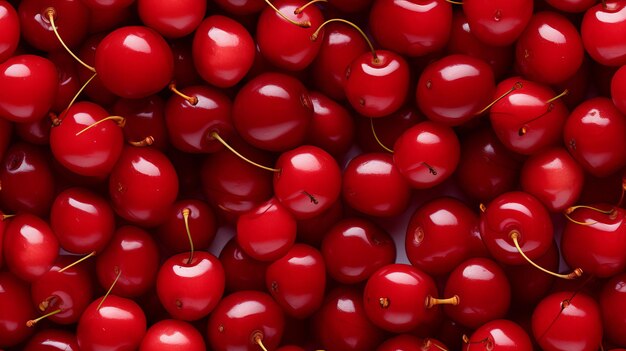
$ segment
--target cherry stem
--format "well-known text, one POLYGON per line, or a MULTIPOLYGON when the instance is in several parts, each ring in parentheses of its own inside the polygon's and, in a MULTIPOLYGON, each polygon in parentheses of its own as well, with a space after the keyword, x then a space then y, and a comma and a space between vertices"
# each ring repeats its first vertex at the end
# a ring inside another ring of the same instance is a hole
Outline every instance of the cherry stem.
POLYGON ((302 28, 307 28, 311 27, 311 25, 310 21, 298 22, 295 21, 289 18, 275 7, 270 1, 271 0, 265 0, 266 3, 281 17, 288 22, 302 28))
POLYGON ((457 295, 452 296, 452 297, 444 299, 440 299, 429 296, 426 299, 425 303, 427 308, 431 308, 437 305, 457 305, 460 303, 460 299, 458 295, 457 295))
POLYGON ((99 310, 105 300, 110 294, 112 290, 118 281, 121 275, 121 269, 117 269, 118 271, 115 279, 112 283, 105 295, 103 296, 96 309, 97 310, 99 310))
POLYGON ((120 127, 124 127, 126 120, 124 117, 118 116, 109 116, 107 117, 102 119, 86 127, 74 135, 78 136, 85 132, 86 131, 106 121, 111 120, 115 121, 118 125, 120 127))
POLYGON ((294 10, 294 14, 299 14, 305 9, 309 6, 315 3, 323 2, 327 4, 328 0, 312 0, 307 3, 299 7, 294 10))
POLYGON ((423 343, 422 350, 430 349, 433 346, 442 351, 450 351, 432 342, 431 339, 426 338, 423 343))
POLYGON ((523 123, 524 124, 518 131, 518 136, 522 136, 526 134, 528 130, 528 124, 544 116, 553 110, 554 106, 552 103, 558 99, 568 94, 570 92, 566 88, 563 92, 556 96, 546 101, 546 103, 548 106, 547 110, 543 113, 538 116, 531 119, 523 123))
POLYGON ((15 216, 15 214, 2 214, 0 217, 0 221, 3 221, 7 219, 15 216))
POLYGON ((223 140, 217 132, 214 131, 210 133, 210 136, 218 141, 237 156, 243 160, 255 166, 268 171, 275 172, 280 172, 280 169, 273 168, 262 165, 250 160, 238 152, 224 140, 223 140))
POLYGON ((378 137, 376 132, 374 126, 373 118, 370 118, 370 125, 372 133, 378 145, 386 151, 390 153, 394 153, 395 152, 391 149, 385 146, 378 137))
POLYGON ((555 277, 569 280, 578 278, 578 277, 582 276, 583 272, 582 268, 577 268, 572 272, 568 274, 560 274, 552 272, 540 266, 531 260, 522 250, 519 244, 520 233, 516 231, 512 231, 510 234, 510 237, 513 241, 516 248, 526 261, 536 268, 543 272, 551 275, 555 277))
POLYGON ((523 87, 522 83, 518 81, 510 89, 500 96, 498 97, 493 101, 485 107, 479 111, 475 113, 475 115, 479 115, 485 112, 498 102, 517 89, 519 89, 523 87))
POLYGON ((38 307, 41 312, 43 312, 51 306, 49 305, 55 304, 58 299, 59 298, 55 295, 51 295, 45 299, 40 303, 39 303, 38 307))
POLYGON ((262 341, 263 340, 263 336, 261 332, 257 331, 253 333, 253 341, 264 351, 268 351, 264 345, 262 341))
POLYGON ((47 16, 50 23, 53 31, 60 43, 71 56, 78 62, 83 66, 89 70, 95 73, 96 72, 95 68, 87 64, 79 58, 70 50, 61 37, 58 32, 55 23, 56 11, 54 7, 49 7, 44 11, 47 16))
POLYGON ((372 54, 374 63, 379 63, 379 60, 377 56, 376 52, 372 43, 364 32, 355 24, 347 20, 339 18, 333 18, 335 19, 330 19, 321 24, 311 36, 310 40, 314 41, 317 40, 320 31, 323 27, 329 23, 334 22, 339 22, 347 24, 351 26, 359 32, 366 42, 369 47, 372 54))
POLYGON ((381 297, 380 299, 379 297, 379 304, 381 308, 385 309, 389 307, 390 306, 390 302, 389 298, 385 297, 381 297))
POLYGON ((185 94, 184 94, 177 89, 175 81, 172 81, 168 86, 169 90, 173 92, 175 94, 186 100, 189 103, 194 106, 198 104, 198 98, 195 96, 189 96, 185 94))
POLYGON ((607 210, 602 210, 591 206, 583 205, 579 205, 575 206, 572 206, 565 210, 564 214, 567 219, 572 222, 581 225, 593 225, 599 222, 595 221, 589 222, 584 222, 578 221, 572 218, 571 215, 574 211, 580 208, 590 209, 591 210, 604 214, 611 215, 615 213, 615 209, 607 210))
POLYGON ((468 350, 470 344, 483 344, 486 350, 490 351, 493 350, 493 341, 488 337, 478 341, 470 341, 469 336, 468 338, 466 334, 462 334, 462 339, 463 343, 468 344, 468 350))
POLYGON ((438 173, 431 165, 425 162, 422 162, 422 166, 423 165, 429 169, 429 173, 431 173, 433 175, 437 175, 438 173))
POLYGON ((483 214, 486 210, 486 206, 482 203, 480 203, 479 205, 479 209, 483 214))
POLYGON ((193 259, 194 251, 194 244, 192 239, 190 230, 189 225, 189 219, 191 212, 192 211, 188 208, 184 208, 182 211, 183 218, 185 226, 186 231, 190 245, 190 253, 188 261, 188 264, 191 264, 193 259))
POLYGON ((96 251, 92 251, 92 252, 70 264, 64 267, 57 272, 62 273, 68 269, 86 260, 87 259, 96 255, 96 251))
POLYGON ((57 309, 57 310, 51 312, 39 317, 35 319, 29 320, 26 322, 26 326, 28 327, 32 327, 37 323, 42 320, 46 318, 59 313, 63 311, 61 309, 57 309))
POLYGON ((546 101, 546 103, 550 103, 556 101, 556 100, 565 96, 569 93, 569 91, 568 89, 564 89, 563 92, 562 92, 556 96, 546 101))
POLYGON ((446 0, 446 2, 453 4, 459 5, 463 5, 463 2, 462 1, 446 0))
POLYGON ((622 180, 621 194, 616 206, 617 207, 621 207, 622 203, 623 203, 626 191, 626 178, 625 176, 622 180))
POLYGON ((148 136, 143 139, 144 140, 136 141, 128 141, 129 144, 136 147, 143 147, 150 146, 155 142, 154 137, 150 136, 148 136))
MULTIPOLYGON (((65 114, 75 102, 80 95, 84 90, 91 82, 97 75, 97 73, 94 73, 81 87, 76 93, 68 105, 65 110, 65 114)), ((54 126, 59 126, 62 120, 57 118, 52 120, 54 126)))

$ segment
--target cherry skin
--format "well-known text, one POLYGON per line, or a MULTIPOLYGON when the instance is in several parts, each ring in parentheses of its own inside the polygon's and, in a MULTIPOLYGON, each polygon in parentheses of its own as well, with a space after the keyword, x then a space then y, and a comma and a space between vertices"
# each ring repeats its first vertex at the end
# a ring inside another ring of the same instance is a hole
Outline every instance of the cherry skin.
POLYGON ((425 119, 418 111, 416 107, 405 106, 390 115, 380 118, 373 119, 365 118, 355 118, 356 128, 355 134, 357 145, 365 152, 389 152, 385 149, 381 145, 388 147, 393 146, 396 141, 406 130, 425 119), (376 136, 381 143, 377 142, 372 131, 373 124, 376 136))
POLYGON ((274 197, 250 211, 239 216, 236 226, 236 238, 237 242, 243 251, 254 259, 262 261, 274 261, 287 253, 294 243, 296 238, 297 222, 289 210, 274 197))
POLYGON ((585 208, 578 209, 570 215, 574 221, 568 221, 565 225, 562 238, 561 246, 563 257, 568 264, 573 267, 579 267, 586 273, 599 277, 610 277, 623 271, 626 267, 626 257, 622 254, 626 248, 626 210, 605 205, 592 206, 605 211, 613 211, 609 214, 599 213, 598 211, 585 208))
POLYGON ((112 120, 107 120, 97 123, 109 116, 108 112, 98 105, 90 102, 78 102, 65 111, 59 125, 52 128, 50 135, 50 147, 55 158, 65 167, 75 173, 86 176, 104 177, 110 173, 119 158, 122 151, 124 139, 121 128, 112 120))
POLYGON ((77 330, 77 339, 80 349, 86 351, 113 350, 134 350, 138 348, 146 331, 146 318, 141 308, 132 300, 112 295, 110 295, 105 298, 98 298, 90 304, 82 315, 78 323, 77 330))
POLYGON ((626 326, 626 274, 622 273, 615 276, 605 283, 598 299, 601 311, 604 333, 604 337, 616 345, 626 345, 626 337, 622 331, 626 326))
POLYGON ((595 350, 599 348, 602 340, 602 322, 599 308, 595 300, 585 293, 559 292, 545 297, 536 307, 532 316, 532 331, 535 339, 542 349, 548 351, 565 350, 595 350))
POLYGON ((242 0, 244 1, 236 0, 216 0, 215 3, 220 7, 230 14, 237 15, 244 15, 253 14, 259 12, 264 9, 268 5, 262 0, 242 0))
POLYGON ((169 145, 168 131, 165 122, 165 104, 162 98, 157 95, 153 95, 146 98, 140 99, 118 99, 111 108, 112 114, 118 116, 123 116, 125 119, 125 125, 122 129, 126 142, 138 142, 144 140, 150 136, 153 140, 152 147, 162 150, 166 149, 169 145))
POLYGON ((586 51, 594 61, 606 66, 620 66, 626 64, 626 50, 620 43, 618 36, 626 30, 626 3, 620 0, 611 0, 604 3, 599 3, 591 7, 585 12, 580 28, 581 35, 583 44, 586 51))
POLYGON ((344 90, 348 101, 355 110, 362 115, 373 118, 386 116, 398 110, 404 103, 408 94, 409 78, 409 65, 401 56, 391 51, 378 50, 374 53, 368 52, 362 54, 355 58, 347 69, 344 90))
POLYGON ((79 347, 75 335, 69 332, 55 329, 45 329, 32 336, 24 348, 24 351, 79 351, 79 347))
POLYGON ((285 324, 283 313, 281 309, 273 299, 265 293, 253 291, 243 291, 233 293, 223 298, 211 314, 209 318, 207 332, 209 342, 214 351, 223 351, 236 349, 243 351, 256 351, 259 347, 254 339, 260 339, 267 350, 277 348, 281 340, 285 324))
POLYGON ((596 0, 546 0, 546 2, 555 8, 561 11, 575 13, 584 12, 596 4, 596 0))
POLYGON ((470 0, 463 2, 463 11, 467 17, 467 20, 473 34, 480 40, 490 45, 497 46, 506 46, 515 42, 529 22, 533 13, 533 0, 517 0, 513 1, 503 0, 494 1, 486 0, 470 0))
POLYGON ((565 123, 563 134, 563 139, 568 150, 580 165, 588 172, 598 177, 604 177, 617 171, 626 165, 626 140, 622 137, 626 131, 626 116, 622 114, 608 98, 597 97, 587 100, 574 109, 565 123))
POLYGON ((430 188, 442 182, 453 174, 459 161, 460 151, 460 146, 457 136, 451 128, 434 122, 424 121, 406 130, 396 141, 393 148, 394 152, 393 159, 400 172, 413 188, 421 189, 430 188))
POLYGON ((137 11, 142 22, 147 26, 155 30, 165 37, 170 38, 174 38, 183 37, 192 33, 199 26, 206 11, 206 2, 199 0, 189 0, 182 2, 173 3, 169 1, 155 0, 137 0, 137 11))
POLYGON ((551 84, 561 83, 574 75, 578 70, 583 62, 584 50, 580 36, 575 26, 565 17, 553 12, 540 12, 533 16, 516 43, 516 64, 522 74, 530 80, 542 83, 551 84), (548 66, 547 62, 553 63, 548 66))
MULTIPOLYGON (((57 93, 53 105, 51 109, 56 112, 61 112, 66 109, 80 88, 78 72, 76 68, 76 60, 65 51, 58 50, 49 53, 46 57, 55 64, 58 74, 58 84, 57 93)), ((48 126, 45 134, 49 137, 49 133, 50 119, 44 118, 40 120, 46 124, 44 125, 48 126)))
POLYGON ((157 293, 162 304, 171 316, 177 319, 189 321, 197 320, 206 316, 215 308, 221 298, 224 291, 225 283, 224 271, 220 262, 217 258, 208 252, 199 251, 194 253, 192 258, 189 253, 176 254, 167 259, 160 267, 157 277, 156 285, 157 293))
POLYGON ((517 324, 511 321, 503 319, 488 322, 476 329, 469 339, 468 346, 473 348, 487 350, 516 351, 533 351, 533 345, 529 336, 524 329, 517 324))
POLYGON ((408 206, 411 195, 411 188, 394 163, 393 156, 387 153, 364 153, 353 158, 345 168, 342 181, 342 192, 344 201, 353 208, 368 215, 385 217, 397 215, 403 212, 408 206))
POLYGON ((378 269, 394 262, 396 257, 396 249, 392 237, 375 223, 365 219, 355 218, 345 218, 334 225, 325 235, 321 246, 321 250, 328 273, 334 280, 346 284, 353 284, 367 280, 378 269))
POLYGON ((192 49, 194 64, 198 73, 205 81, 214 86, 222 88, 233 86, 243 79, 252 66, 255 54, 255 43, 248 31, 237 21, 221 15, 215 15, 205 18, 195 32, 192 49))
POLYGON ((449 55, 428 65, 421 74, 417 85, 416 98, 419 108, 430 120, 451 126, 460 125, 476 117, 478 113, 490 103, 495 89, 494 75, 490 66, 483 60, 464 55, 449 55))
POLYGON ((115 212, 126 220, 146 226, 156 226, 163 222, 168 211, 175 200, 178 193, 178 178, 174 168, 168 158, 158 151, 147 147, 125 147, 109 178, 109 193, 115 212))
POLYGON ((297 240, 302 243, 306 243, 319 248, 325 235, 331 228, 333 226, 343 218, 344 214, 344 206, 342 201, 338 200, 329 208, 317 216, 297 221, 297 240))
POLYGON ((584 175, 582 167, 576 162, 564 148, 554 148, 535 154, 526 160, 521 171, 520 182, 523 190, 538 199, 545 205, 547 209, 553 212, 559 212, 573 205, 578 199, 582 190, 584 179, 584 175))
POLYGON ((622 114, 626 114, 626 95, 623 90, 626 89, 626 68, 620 67, 614 74, 611 79, 611 90, 610 92, 613 103, 619 110, 622 114))
POLYGON ((135 0, 83 0, 83 2, 91 8, 98 10, 106 10, 123 9, 129 6, 135 2, 135 0))
POLYGON ((202 351, 206 350, 206 345, 199 331, 190 324, 183 321, 170 319, 160 321, 149 327, 139 347, 139 351, 159 351, 163 350, 172 351, 202 351))
POLYGON ((162 90, 172 79, 174 63, 172 52, 167 43, 160 35, 150 28, 139 26, 121 27, 108 34, 98 45, 95 55, 95 69, 103 84, 109 90, 120 97, 129 98, 140 98, 149 96, 162 90))
POLYGON ((158 240, 167 251, 173 253, 182 253, 190 250, 190 245, 186 230, 185 219, 185 209, 189 211, 188 217, 189 233, 195 248, 199 250, 208 249, 216 235, 217 228, 216 219, 212 209, 204 202, 199 200, 189 199, 187 200, 179 200, 172 206, 165 221, 159 227, 157 232, 158 240))
POLYGON ((15 122, 35 122, 45 117, 53 104, 58 88, 58 76, 56 68, 51 61, 43 57, 32 55, 18 55, 8 59, 0 65, 0 117, 15 122))
POLYGON ((310 145, 304 145, 283 153, 276 162, 276 167, 280 172, 274 172, 273 181, 274 192, 277 199, 292 212, 295 218, 300 220, 310 218, 320 214, 333 205, 340 196, 341 188, 341 173, 336 161, 328 153, 321 149, 310 145))
MULTIPOLYGON (((306 1, 298 0, 279 0, 272 3, 284 16, 301 25, 295 25, 287 21, 272 8, 268 6, 263 10, 259 16, 256 29, 256 41, 263 56, 275 66, 292 71, 299 71, 307 67, 315 58, 321 46, 321 41, 313 40, 312 36, 325 19, 317 6, 307 6, 296 14, 296 10, 307 3, 306 1), (276 40, 279 35, 281 40, 276 40)), ((319 37, 323 36, 324 32, 320 30, 319 37)))
POLYGON ((345 108, 330 98, 318 92, 311 92, 310 96, 314 112, 306 139, 307 143, 314 146, 318 146, 337 158, 339 158, 347 153, 353 143, 354 135, 354 122, 351 113, 345 108))
POLYGON ((133 226, 125 226, 118 228, 106 249, 96 257, 96 273, 101 286, 107 290, 120 275, 111 292, 124 297, 134 297, 139 296, 150 290, 154 285, 159 265, 159 258, 158 249, 152 236, 143 230, 133 226))
POLYGON ((375 39, 385 48, 410 57, 423 56, 437 51, 443 48, 448 40, 451 31, 452 7, 450 3, 440 0, 415 1, 405 0, 400 1, 386 0, 375 0, 369 14, 369 25, 375 39))
MULTIPOLYGON (((100 74, 97 74, 86 87, 84 91, 85 95, 93 102, 105 106, 113 104, 118 97, 105 86, 101 79, 100 74)), ((86 39, 77 54, 82 61, 88 65, 93 66, 95 62, 96 51, 99 45, 106 35, 101 33, 92 36, 86 39)), ((93 76, 94 72, 93 72, 77 62, 76 63, 77 69, 81 85, 86 83, 93 76)))
POLYGON ((0 3, 0 27, 4 28, 0 36, 0 64, 11 57, 17 48, 20 38, 20 25, 18 15, 14 7, 6 1, 2 0, 0 3))
POLYGON ((376 351, 423 351, 423 341, 419 338, 410 334, 401 334, 388 339, 377 347, 376 351))
POLYGON ((58 241, 47 222, 38 217, 28 213, 22 213, 12 218, 5 230, 3 248, 4 246, 4 256, 6 264, 10 271, 21 279, 32 282, 45 274, 52 266, 58 255, 59 249, 59 245, 58 241))
POLYGON ((265 291, 265 275, 269 262, 264 262, 256 260, 249 256, 245 252, 237 243, 236 238, 231 238, 220 252, 219 258, 225 273, 225 282, 226 290, 232 292, 246 290, 254 290, 265 291))
POLYGON ((37 315, 30 300, 29 288, 27 284, 12 274, 7 272, 0 272, 0 347, 11 347, 27 340, 34 330, 26 326, 27 321, 32 319, 37 315))

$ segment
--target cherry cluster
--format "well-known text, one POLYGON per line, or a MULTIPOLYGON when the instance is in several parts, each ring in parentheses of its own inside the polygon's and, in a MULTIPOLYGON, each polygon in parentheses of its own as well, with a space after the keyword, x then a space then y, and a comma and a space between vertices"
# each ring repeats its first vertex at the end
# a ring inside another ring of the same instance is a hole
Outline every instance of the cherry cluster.
POLYGON ((0 0, 0 351, 86 351, 305 351, 532 350, 561 351, 626 350, 626 0, 250 0, 0 0))

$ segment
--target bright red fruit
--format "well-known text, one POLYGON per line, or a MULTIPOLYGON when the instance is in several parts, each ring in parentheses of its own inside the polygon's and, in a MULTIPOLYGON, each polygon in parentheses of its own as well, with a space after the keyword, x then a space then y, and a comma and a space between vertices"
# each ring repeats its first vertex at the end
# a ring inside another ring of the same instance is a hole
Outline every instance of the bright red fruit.
POLYGON ((619 39, 622 34, 626 32, 626 1, 620 0, 610 0, 603 3, 598 3, 591 7, 585 12, 580 28, 583 43, 586 51, 596 62, 606 66, 620 66, 626 64, 626 50, 619 39))
POLYGON ((18 45, 20 37, 20 25, 17 13, 11 4, 3 0, 0 3, 0 27, 4 29, 0 34, 0 64, 12 56, 18 45))
POLYGON ((463 2, 463 11, 467 17, 468 22, 472 32, 478 39, 488 44, 496 46, 505 46, 514 43, 527 25, 533 13, 533 0, 468 0, 463 2))
POLYGON ((192 33, 200 24, 205 14, 207 5, 205 1, 201 0, 189 0, 173 2, 165 0, 137 0, 137 9, 140 18, 145 25, 155 30, 165 37, 172 38, 183 37, 192 33))
POLYGON ((183 321, 169 319, 167 320, 162 320, 150 326, 140 344, 139 351, 202 351, 206 350, 206 345, 199 331, 190 324, 183 321))
POLYGON ((7 272, 0 272, 0 347, 12 347, 24 341, 33 333, 34 329, 27 327, 26 322, 36 317, 36 313, 30 299, 29 286, 17 277, 7 272))

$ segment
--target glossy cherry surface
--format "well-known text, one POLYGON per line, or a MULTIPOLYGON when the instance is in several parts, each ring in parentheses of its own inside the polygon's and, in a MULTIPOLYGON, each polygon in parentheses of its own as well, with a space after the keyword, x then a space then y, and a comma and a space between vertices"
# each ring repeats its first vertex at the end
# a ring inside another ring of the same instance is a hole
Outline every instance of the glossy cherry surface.
POLYGON ((33 329, 26 326, 27 321, 35 318, 36 314, 33 306, 30 301, 29 285, 24 282, 12 274, 7 272, 0 272, 0 347, 12 347, 24 341, 33 333, 33 329))
POLYGON ((583 12, 595 5, 597 3, 593 0, 546 0, 546 2, 555 8, 565 12, 573 12, 577 13, 579 12, 583 12))
POLYGON ((79 347, 77 342, 76 337, 73 333, 61 330, 53 329, 45 329, 32 336, 24 348, 24 351, 79 351, 79 347))
POLYGON ((171 319, 167 319, 158 322, 149 327, 139 347, 139 351, 160 351, 164 350, 171 351, 202 351, 206 350, 206 345, 199 331, 190 324, 183 321, 171 319))
POLYGON ((469 337, 468 348, 479 350, 523 351, 533 351, 533 345, 529 336, 524 329, 514 322, 504 319, 494 320, 484 324, 474 331, 474 333, 469 337))
POLYGON ((189 0, 174 2, 159 0, 137 0, 137 10, 140 18, 145 25, 155 30, 165 37, 172 38, 183 37, 192 33, 200 24, 206 11, 206 2, 201 0, 189 0))
POLYGON ((265 291, 265 273, 270 262, 264 262, 256 260, 249 256, 245 252, 237 243, 236 238, 231 238, 226 244, 219 254, 219 259, 223 267, 225 274, 225 282, 226 290, 230 292, 246 290, 254 290, 265 291))
POLYGON ((626 337, 622 331, 626 326, 626 274, 622 273, 615 276, 605 283, 598 300, 600 306, 603 324, 604 337, 616 345, 626 345, 626 337))
POLYGON ((142 99, 118 99, 110 109, 113 115, 122 116, 125 118, 125 124, 122 130, 124 137, 127 142, 139 142, 144 140, 150 136, 153 140, 152 147, 162 150, 169 146, 169 140, 164 116, 165 112, 163 99, 157 95, 153 95, 142 99))
POLYGON ((586 11, 581 24, 580 29, 583 44, 586 51, 595 61, 603 65, 610 66, 620 66, 626 64, 626 50, 620 43, 617 33, 623 33, 626 29, 626 2, 619 0, 611 0, 604 3, 598 3, 591 7, 586 11))
POLYGON ((179 200, 172 206, 166 220, 159 227, 157 232, 158 240, 166 249, 168 252, 177 253, 185 252, 190 250, 190 245, 186 230, 185 217, 186 210, 188 210, 187 221, 189 228, 189 232, 195 248, 201 250, 207 249, 211 245, 216 234, 217 227, 215 215, 213 211, 208 204, 199 200, 190 199, 186 200, 179 200))
POLYGON ((306 143, 322 148, 330 154, 338 158, 346 154, 352 145, 354 140, 354 124, 353 117, 350 111, 343 106, 332 99, 319 92, 311 92, 310 96, 314 112, 306 139, 306 143))
POLYGON ((515 1, 503 0, 494 1, 488 0, 470 0, 463 2, 463 11, 467 17, 469 25, 472 29, 472 33, 479 39, 488 44, 496 46, 504 46, 509 45, 515 42, 529 22, 533 12, 533 0, 513 0, 515 1))
POLYGON ((20 38, 20 25, 17 12, 13 6, 8 2, 4 0, 0 2, 0 27, 4 28, 0 36, 0 64, 11 57, 17 48, 20 38))
POLYGON ((406 105, 395 112, 382 118, 371 119, 367 118, 355 118, 355 137, 357 145, 365 152, 389 152, 380 145, 381 144, 388 148, 392 147, 397 139, 409 128, 426 119, 418 110, 416 107, 406 105), (381 143, 377 142, 372 131, 373 124, 376 136, 381 143))

